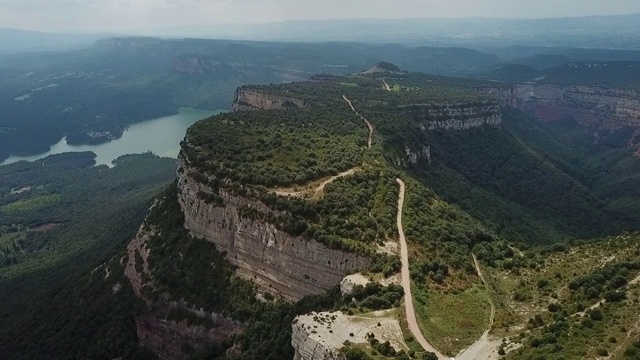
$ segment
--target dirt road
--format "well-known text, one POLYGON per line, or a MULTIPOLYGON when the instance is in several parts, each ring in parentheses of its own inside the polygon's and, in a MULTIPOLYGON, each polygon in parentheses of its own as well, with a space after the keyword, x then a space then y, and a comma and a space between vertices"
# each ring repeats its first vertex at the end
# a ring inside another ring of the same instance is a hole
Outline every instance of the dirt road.
POLYGON ((347 102, 352 111, 363 120, 364 120, 369 129, 368 148, 370 149, 372 146, 372 139, 373 131, 374 129, 372 125, 368 120, 358 113, 354 106, 353 106, 351 101, 344 95, 343 94, 343 99, 347 102))
POLYGON ((387 82, 383 79, 381 80, 383 81, 386 91, 390 91, 388 92, 392 91, 390 87, 387 82))
POLYGON ((405 186, 404 182, 398 178, 396 180, 400 187, 398 201, 397 224, 400 242, 402 268, 401 275, 401 284, 404 289, 404 298, 408 327, 413 336, 424 349, 426 351, 435 353, 439 359, 445 360, 449 358, 442 354, 429 343, 423 336, 419 327, 418 326, 413 303, 410 286, 410 279, 408 255, 408 250, 402 223, 402 211, 404 202, 405 186))
MULTIPOLYGON (((490 300, 491 309, 489 326, 480 339, 466 349, 461 351, 456 358, 458 360, 491 360, 499 358, 498 352, 498 348, 501 344, 501 340, 496 338, 489 338, 489 332, 494 324, 495 312, 495 304, 490 300)), ((487 291, 489 291, 489 287, 482 272, 478 261, 474 254, 472 254, 475 268, 487 291)))
POLYGON ((308 194, 313 195, 317 194, 323 191, 326 186, 334 181, 339 178, 351 175, 359 168, 353 168, 351 169, 330 177, 322 182, 314 188, 300 191, 295 191, 293 188, 277 189, 274 191, 277 195, 286 196, 302 197, 308 194))

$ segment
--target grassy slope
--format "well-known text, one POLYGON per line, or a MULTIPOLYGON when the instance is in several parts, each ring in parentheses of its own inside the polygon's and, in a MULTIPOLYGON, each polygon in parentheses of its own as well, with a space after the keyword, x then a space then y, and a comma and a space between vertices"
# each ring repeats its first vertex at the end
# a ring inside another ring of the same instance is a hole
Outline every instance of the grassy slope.
MULTIPOLYGON (((622 285, 618 290, 626 293, 627 299, 620 302, 604 302, 598 306, 609 286, 605 285, 600 295, 590 298, 578 290, 572 290, 570 285, 574 280, 597 273, 606 266, 614 266, 622 262, 640 260, 640 251, 638 233, 608 238, 585 244, 568 247, 564 251, 548 253, 539 249, 524 252, 523 265, 510 270, 505 270, 502 262, 493 268, 487 268, 489 273, 488 280, 491 284, 497 304, 496 324, 492 332, 496 336, 509 338, 508 344, 521 344, 519 349, 509 353, 508 359, 536 359, 541 357, 552 358, 562 355, 567 359, 595 358, 597 349, 604 349, 615 358, 623 358, 622 353, 636 340, 640 325, 636 315, 640 309, 637 300, 639 285, 622 285), (584 310, 593 307, 603 314, 602 320, 591 319, 590 310, 583 315, 584 310), (541 317, 542 323, 532 324, 529 320, 537 316, 541 317), (557 304, 559 309, 550 310, 550 304, 557 304)), ((628 282, 639 276, 639 270, 630 270, 625 277, 628 282)), ((610 277, 606 275, 599 283, 604 285, 610 277)))

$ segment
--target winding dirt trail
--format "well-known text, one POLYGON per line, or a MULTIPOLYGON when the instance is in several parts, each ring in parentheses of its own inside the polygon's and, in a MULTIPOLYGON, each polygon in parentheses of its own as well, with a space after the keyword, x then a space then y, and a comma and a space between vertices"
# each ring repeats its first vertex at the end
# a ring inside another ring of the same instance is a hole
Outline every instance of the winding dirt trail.
MULTIPOLYGON (((501 342, 498 338, 489 338, 489 332, 493 326, 495 315, 495 306, 492 300, 490 299, 491 310, 489 327, 477 341, 466 349, 462 350, 455 359, 462 360, 491 360, 499 358, 498 349, 501 342)), ((489 286, 485 279, 476 256, 472 253, 475 268, 487 291, 489 291, 489 286)))
POLYGON ((440 360, 445 360, 449 358, 442 354, 424 338, 418 325, 412 298, 410 284, 410 277, 407 245, 403 229, 402 220, 402 211, 404 202, 405 188, 404 182, 399 177, 396 180, 400 187, 398 201, 397 224, 399 235, 401 254, 401 261, 402 265, 401 276, 401 284, 404 290, 404 300, 407 319, 409 329, 413 336, 423 348, 426 351, 435 353, 440 360))
POLYGON ((278 195, 285 196, 302 197, 307 194, 315 195, 323 191, 326 186, 336 180, 336 179, 354 174, 358 168, 353 168, 348 170, 331 177, 319 183, 315 188, 298 191, 293 190, 292 188, 277 189, 273 191, 278 195))
MULTIPOLYGON (((475 255, 476 254, 472 254, 473 259, 476 270, 487 291, 488 293, 489 291, 489 286, 482 272, 478 261, 475 255)), ((489 328, 485 331, 486 335, 491 329, 493 327, 495 315, 495 306, 492 300, 490 299, 489 299, 491 307, 490 320, 489 328)))
POLYGON ((390 91, 392 91, 390 87, 387 82, 383 79, 381 80, 383 81, 386 91, 392 92, 390 91))
POLYGON ((371 149, 372 145, 372 137, 374 129, 371 123, 365 118, 360 114, 357 111, 350 100, 344 95, 343 94, 343 99, 347 102, 352 111, 363 120, 364 120, 367 125, 369 129, 368 148, 371 149))

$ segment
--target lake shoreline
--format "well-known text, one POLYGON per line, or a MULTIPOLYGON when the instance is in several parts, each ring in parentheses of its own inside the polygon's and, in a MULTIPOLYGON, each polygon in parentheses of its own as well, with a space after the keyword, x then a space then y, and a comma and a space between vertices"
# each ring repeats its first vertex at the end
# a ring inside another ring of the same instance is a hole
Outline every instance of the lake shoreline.
POLYGON ((180 107, 175 114, 148 120, 129 125, 119 138, 95 144, 84 144, 80 145, 67 142, 67 135, 62 138, 47 151, 31 155, 12 155, 0 161, 0 166, 6 165, 20 161, 35 161, 51 155, 70 152, 79 152, 90 151, 96 153, 96 166, 101 165, 112 166, 111 162, 122 155, 150 152, 162 157, 177 157, 180 143, 185 134, 187 129, 197 121, 228 111, 223 109, 211 110, 180 107))

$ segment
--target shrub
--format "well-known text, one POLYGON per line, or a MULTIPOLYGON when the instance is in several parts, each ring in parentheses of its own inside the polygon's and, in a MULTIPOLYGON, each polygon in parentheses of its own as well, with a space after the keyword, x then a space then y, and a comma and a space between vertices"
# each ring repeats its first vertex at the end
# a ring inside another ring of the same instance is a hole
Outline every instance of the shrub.
POLYGON ((561 310, 562 308, 559 304, 555 303, 552 303, 548 305, 548 309, 551 313, 555 313, 561 310))
POLYGON ((596 310, 591 311, 589 315, 592 320, 599 321, 603 319, 603 315, 601 311, 598 309, 594 309, 596 310))
POLYGON ((422 359, 423 360, 438 360, 438 358, 436 354, 432 352, 427 352, 423 354, 422 359))

